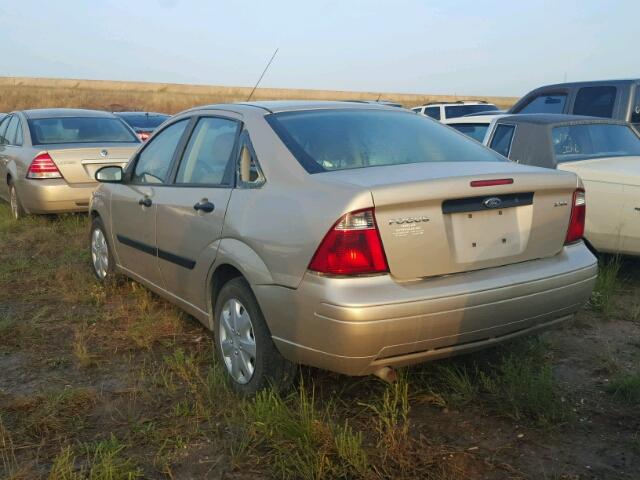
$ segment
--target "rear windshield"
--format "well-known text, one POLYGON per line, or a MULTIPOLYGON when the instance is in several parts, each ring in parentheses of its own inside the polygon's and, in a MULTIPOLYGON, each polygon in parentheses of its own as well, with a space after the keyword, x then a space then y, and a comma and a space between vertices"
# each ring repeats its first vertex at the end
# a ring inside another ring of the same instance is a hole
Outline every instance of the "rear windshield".
POLYGON ((118 115, 133 128, 142 129, 146 128, 149 129, 154 129, 161 125, 161 124, 170 117, 167 115, 163 115, 155 114, 151 115, 139 114, 133 115, 118 115))
POLYGON ((426 117, 404 111, 350 110, 318 110, 272 114, 266 117, 272 127, 299 162, 309 173, 369 167, 431 162, 493 162, 506 160, 477 143, 426 117))
POLYGON ((552 130, 552 139, 556 162, 565 162, 612 156, 640 156, 640 139, 631 128, 625 125, 597 124, 584 124, 555 127, 552 130))
POLYGON ((140 142, 137 138, 120 119, 104 117, 63 117, 61 118, 52 118, 32 119, 28 120, 32 140, 34 145, 45 144, 88 143, 95 143, 108 142, 121 143, 140 142))
POLYGON ((470 114, 482 112, 494 111, 499 109, 495 105, 489 104, 482 104, 478 105, 463 105, 445 106, 445 115, 448 119, 461 117, 470 114))
POLYGON ((487 124, 451 124, 450 126, 462 133, 472 138, 477 141, 482 143, 489 125, 487 124))

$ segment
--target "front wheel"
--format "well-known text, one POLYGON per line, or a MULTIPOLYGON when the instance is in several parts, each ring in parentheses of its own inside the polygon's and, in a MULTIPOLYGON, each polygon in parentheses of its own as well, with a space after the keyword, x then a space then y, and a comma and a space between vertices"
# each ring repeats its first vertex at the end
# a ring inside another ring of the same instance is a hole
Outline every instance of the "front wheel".
POLYGON ((98 279, 103 282, 112 277, 114 272, 113 267, 114 262, 106 235, 106 232, 102 221, 100 217, 95 217, 92 222, 90 232, 90 249, 93 271, 98 279))
POLYGON ((295 366, 282 357, 275 346, 259 306, 247 282, 241 278, 235 278, 226 283, 222 288, 216 301, 214 328, 216 356, 223 366, 233 388, 238 393, 250 395, 270 386, 281 392, 291 385, 296 372, 295 366))

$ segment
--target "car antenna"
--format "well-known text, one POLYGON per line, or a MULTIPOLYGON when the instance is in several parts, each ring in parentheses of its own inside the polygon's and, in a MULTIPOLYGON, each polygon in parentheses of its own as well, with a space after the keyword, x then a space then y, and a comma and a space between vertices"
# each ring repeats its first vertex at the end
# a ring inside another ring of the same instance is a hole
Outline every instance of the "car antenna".
POLYGON ((259 78, 252 90, 246 101, 248 102, 251 98, 254 93, 260 82, 264 76, 279 50, 279 48, 276 48, 272 56, 259 78))

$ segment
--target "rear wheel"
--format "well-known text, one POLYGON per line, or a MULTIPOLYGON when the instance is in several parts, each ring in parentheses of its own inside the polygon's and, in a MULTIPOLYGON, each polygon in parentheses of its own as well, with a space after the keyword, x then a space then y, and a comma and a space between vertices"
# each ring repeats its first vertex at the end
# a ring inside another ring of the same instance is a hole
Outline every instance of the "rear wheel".
POLYGON ((216 354, 226 373, 234 390, 241 394, 250 395, 269 386, 281 391, 290 386, 296 373, 295 366, 282 357, 275 346, 259 306, 247 282, 241 278, 235 278, 226 283, 222 288, 216 301, 215 318, 214 322, 216 354))
POLYGON ((12 217, 16 220, 26 217, 26 213, 22 205, 18 196, 17 191, 14 184, 10 181, 8 186, 9 188, 9 200, 11 211, 12 217))
POLYGON ((113 267, 114 262, 108 242, 105 229, 102 221, 100 217, 95 217, 92 222, 90 232, 90 248, 92 264, 94 273, 100 282, 104 282, 112 277, 114 272, 113 267))

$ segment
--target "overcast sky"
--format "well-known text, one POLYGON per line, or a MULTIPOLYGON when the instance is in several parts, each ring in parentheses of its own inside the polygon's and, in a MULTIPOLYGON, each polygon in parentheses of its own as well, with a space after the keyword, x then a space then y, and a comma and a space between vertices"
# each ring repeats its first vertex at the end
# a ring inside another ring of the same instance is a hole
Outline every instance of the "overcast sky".
POLYGON ((569 80, 640 77, 640 0, 581 1, 505 0, 385 0, 200 1, 190 0, 61 0, 53 2, 30 0, 0 0, 0 76, 26 76, 149 81, 241 86, 252 86, 276 47, 280 50, 261 86, 276 87, 474 95, 521 95, 538 85, 569 80))

